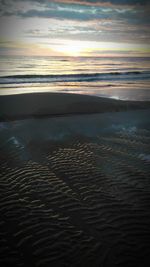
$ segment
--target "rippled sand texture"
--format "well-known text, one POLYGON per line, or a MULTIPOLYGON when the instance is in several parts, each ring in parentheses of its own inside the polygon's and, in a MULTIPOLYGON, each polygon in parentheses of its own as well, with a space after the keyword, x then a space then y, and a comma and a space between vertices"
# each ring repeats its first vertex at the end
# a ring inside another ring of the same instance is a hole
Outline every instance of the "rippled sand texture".
POLYGON ((150 135, 149 125, 134 132, 119 131, 100 133, 96 136, 72 135, 68 139, 56 140, 45 140, 37 141, 33 139, 24 146, 11 139, 5 145, 1 146, 0 157, 1 166, 0 183, 0 214, 1 218, 0 227, 0 266, 35 266, 39 267, 62 266, 89 266, 93 267, 110 266, 124 267, 129 266, 149 266, 150 258, 150 181, 149 177, 150 165, 149 151, 150 135))

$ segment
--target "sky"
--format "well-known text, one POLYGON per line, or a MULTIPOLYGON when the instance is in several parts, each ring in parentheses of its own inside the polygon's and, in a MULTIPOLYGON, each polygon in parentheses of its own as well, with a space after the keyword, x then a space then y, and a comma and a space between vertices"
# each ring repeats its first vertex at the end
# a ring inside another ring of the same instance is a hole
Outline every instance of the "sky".
POLYGON ((150 0, 56 0, 52 1, 48 0, 0 0, 0 55, 26 55, 30 56, 34 55, 45 56, 100 56, 119 54, 137 56, 150 55, 150 0))

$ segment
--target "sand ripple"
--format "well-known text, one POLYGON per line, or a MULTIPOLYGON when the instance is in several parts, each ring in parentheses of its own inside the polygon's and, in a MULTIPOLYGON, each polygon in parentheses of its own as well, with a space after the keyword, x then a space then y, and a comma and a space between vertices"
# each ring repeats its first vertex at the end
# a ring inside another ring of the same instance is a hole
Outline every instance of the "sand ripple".
POLYGON ((0 212, 1 216, 0 227, 0 266, 35 266, 39 267, 60 266, 87 266, 98 267, 116 266, 120 267, 127 266, 147 266, 146 261, 150 261, 150 187, 149 173, 150 169, 149 148, 150 130, 142 129, 133 135, 121 132, 106 134, 99 134, 95 139, 82 136, 75 136, 66 141, 45 141, 38 143, 34 140, 26 145, 26 149, 30 153, 30 157, 22 161, 22 147, 9 145, 1 148, 0 155, 1 164, 0 183, 0 212))

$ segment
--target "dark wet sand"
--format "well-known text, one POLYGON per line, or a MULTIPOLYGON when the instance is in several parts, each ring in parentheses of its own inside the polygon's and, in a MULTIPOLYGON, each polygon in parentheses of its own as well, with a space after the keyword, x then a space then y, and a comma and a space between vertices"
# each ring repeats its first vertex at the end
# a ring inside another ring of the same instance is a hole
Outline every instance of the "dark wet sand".
POLYGON ((150 167, 150 126, 149 121, 150 111, 143 102, 144 110, 133 110, 126 112, 117 112, 67 117, 60 117, 19 120, 15 121, 13 116, 7 113, 7 119, 0 123, 0 217, 0 263, 1 267, 10 266, 28 266, 47 267, 51 266, 96 267, 120 267, 149 266, 150 262, 150 181, 149 177, 150 167))
POLYGON ((100 113, 109 112, 113 112, 129 110, 141 109, 150 108, 150 101, 145 102, 141 101, 142 102, 132 101, 124 101, 106 98, 102 98, 98 97, 85 95, 64 93, 26 93, 28 94, 8 95, 0 95, 0 121, 6 120, 19 119, 34 117, 39 118, 39 117, 64 115, 83 114, 100 113))

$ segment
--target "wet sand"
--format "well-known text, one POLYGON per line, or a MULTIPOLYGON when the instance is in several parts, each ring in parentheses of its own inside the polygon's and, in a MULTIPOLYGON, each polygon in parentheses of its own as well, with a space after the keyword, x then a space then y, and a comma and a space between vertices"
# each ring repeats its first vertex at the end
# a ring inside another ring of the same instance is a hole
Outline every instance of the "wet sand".
POLYGON ((43 116, 65 115, 82 114, 99 113, 120 111, 138 109, 144 109, 150 107, 150 102, 140 101, 142 102, 134 101, 124 101, 106 98, 78 94, 60 93, 29 93, 31 94, 25 93, 27 94, 9 95, 0 95, 0 120, 6 120, 19 119, 33 117, 37 118, 43 116))
MULTIPOLYGON (((89 112, 81 107, 83 111, 82 115, 67 113, 63 116, 44 117, 44 112, 48 111, 49 105, 39 113, 43 117, 31 114, 30 105, 25 117, 15 111, 11 113, 13 106, 9 106, 9 113, 3 103, 3 116, 0 125, 0 208, 0 262, 1 266, 37 266, 41 267, 58 266, 77 266, 99 267, 150 266, 150 182, 149 178, 150 166, 150 110, 147 103, 130 103, 128 110, 124 109, 127 104, 118 102, 118 109, 113 109, 115 102, 108 100, 110 109, 105 112, 101 105, 100 114, 84 114, 89 112)), ((93 99, 101 104, 104 99, 93 99)), ((63 103, 58 113, 64 109, 63 103)))

